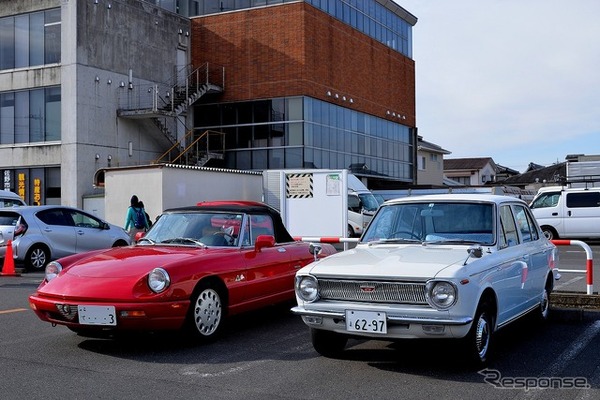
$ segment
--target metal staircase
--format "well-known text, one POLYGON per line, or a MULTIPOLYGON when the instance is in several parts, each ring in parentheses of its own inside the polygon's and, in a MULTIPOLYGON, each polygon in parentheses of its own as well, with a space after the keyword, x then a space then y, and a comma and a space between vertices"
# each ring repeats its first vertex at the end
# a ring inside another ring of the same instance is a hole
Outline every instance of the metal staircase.
MULTIPOLYGON (((177 140, 177 134, 173 132, 173 126, 177 126, 177 117, 185 115, 188 109, 199 99, 204 95, 222 93, 224 89, 224 67, 206 64, 194 69, 188 66, 178 72, 171 82, 162 84, 134 85, 130 83, 127 89, 121 92, 119 98, 119 107, 117 111, 117 116, 122 118, 150 120, 172 147, 167 153, 176 152, 180 154, 186 151, 185 141, 177 140)), ((188 138, 187 134, 182 139, 188 138)))
POLYGON ((162 163, 201 166, 206 166, 210 163, 216 160, 223 160, 225 149, 225 133, 221 132, 208 130, 198 135, 194 130, 189 130, 183 138, 182 138, 156 160, 154 162, 155 164, 162 163))

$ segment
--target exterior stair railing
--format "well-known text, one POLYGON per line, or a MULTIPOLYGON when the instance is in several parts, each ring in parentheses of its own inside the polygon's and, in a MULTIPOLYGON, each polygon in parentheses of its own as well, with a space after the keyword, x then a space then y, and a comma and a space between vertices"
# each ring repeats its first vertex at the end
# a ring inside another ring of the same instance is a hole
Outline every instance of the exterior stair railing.
POLYGON ((213 159, 223 159, 225 150, 225 133, 222 132, 207 130, 195 138, 195 130, 190 130, 182 138, 156 160, 155 159, 154 164, 164 163, 203 166, 213 159), (174 153, 175 157, 171 158, 174 153))

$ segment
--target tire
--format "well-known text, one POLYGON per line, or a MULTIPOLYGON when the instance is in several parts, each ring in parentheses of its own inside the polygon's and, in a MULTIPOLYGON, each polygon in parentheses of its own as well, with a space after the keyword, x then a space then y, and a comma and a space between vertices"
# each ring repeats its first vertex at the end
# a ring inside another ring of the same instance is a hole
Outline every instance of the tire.
POLYGON ((544 289, 538 310, 537 317, 540 321, 545 322, 549 319, 550 309, 550 298, 551 286, 547 283, 544 288, 544 289))
POLYGON ((471 329, 465 338, 465 344, 469 358, 474 366, 479 367, 486 365, 490 359, 494 341, 493 340, 494 318, 490 307, 487 302, 482 302, 478 307, 471 329))
POLYGON ((355 235, 353 228, 349 225, 348 224, 347 237, 349 238, 353 238, 355 235))
POLYGON ((27 253, 25 259, 25 265, 28 270, 33 271, 43 271, 50 260, 50 254, 48 250, 45 246, 37 244, 31 247, 27 253))
POLYGON ((557 239, 559 238, 558 234, 555 232, 553 228, 547 226, 543 226, 542 229, 542 231, 544 235, 548 240, 552 240, 557 239))
POLYGON ((330 358, 335 358, 340 356, 346 346, 348 338, 341 334, 334 332, 311 328, 310 327, 311 339, 314 349, 322 356, 330 358))
POLYGON ((215 287, 209 283, 201 283, 197 291, 197 295, 193 297, 190 308, 188 319, 189 332, 195 337, 203 341, 207 341, 212 340, 218 336, 222 328, 224 316, 224 305, 220 291, 215 287))

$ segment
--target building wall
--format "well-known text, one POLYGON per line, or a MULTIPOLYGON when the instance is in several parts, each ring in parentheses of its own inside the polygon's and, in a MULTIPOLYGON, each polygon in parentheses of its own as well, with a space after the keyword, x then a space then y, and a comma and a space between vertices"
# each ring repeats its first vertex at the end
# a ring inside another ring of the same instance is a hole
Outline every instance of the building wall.
POLYGON ((443 178, 444 174, 443 169, 443 155, 422 150, 418 150, 417 155, 419 168, 417 170, 417 185, 435 185, 439 186, 443 185, 443 178), (421 169, 422 165, 421 157, 425 159, 425 164, 423 169, 421 169), (438 160, 432 160, 432 155, 436 156, 438 160))
POLYGON ((301 95, 306 95, 401 123, 408 126, 415 126, 415 74, 414 61, 387 47, 313 7, 303 2, 299 2, 201 17, 192 18, 192 63, 197 66, 207 61, 226 67, 225 91, 221 101, 235 101, 301 95))
POLYGON ((84 196, 93 196, 102 191, 92 186, 94 171, 103 167, 145 164, 150 163, 166 150, 162 133, 148 122, 117 117, 117 110, 121 103, 148 93, 148 89, 155 83, 168 82, 175 79, 178 51, 187 51, 189 44, 190 21, 186 18, 164 10, 147 2, 135 0, 88 1, 32 0, 0 1, 0 16, 7 16, 61 7, 61 63, 0 71, 0 91, 13 91, 61 85, 61 139, 56 142, 29 143, 0 146, 0 170, 7 169, 61 167, 61 204, 82 207, 84 196))

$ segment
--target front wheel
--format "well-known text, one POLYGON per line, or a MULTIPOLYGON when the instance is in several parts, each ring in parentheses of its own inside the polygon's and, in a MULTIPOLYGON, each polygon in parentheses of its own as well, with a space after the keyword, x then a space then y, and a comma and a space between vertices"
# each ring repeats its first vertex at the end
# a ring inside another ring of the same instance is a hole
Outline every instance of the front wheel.
POLYGON ((542 229, 542 231, 545 237, 549 240, 551 240, 558 239, 559 237, 556 231, 552 228, 547 226, 543 226, 542 229))
POLYGON ((222 301, 222 297, 218 290, 209 284, 202 284, 197 293, 198 293, 192 300, 189 318, 190 329, 195 336, 203 340, 211 340, 218 336, 221 329, 223 320, 224 306, 222 301))
POLYGON ((467 352, 472 362, 477 366, 482 366, 488 363, 490 357, 493 343, 493 338, 494 320, 491 309, 488 304, 484 302, 479 305, 471 328, 465 339, 466 342, 467 352))
POLYGON ((312 344, 315 350, 322 356, 332 358, 338 357, 343 351, 346 345, 348 338, 341 334, 334 332, 318 329, 310 328, 312 344))

